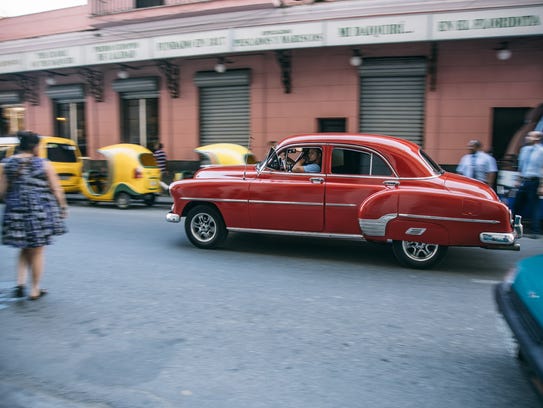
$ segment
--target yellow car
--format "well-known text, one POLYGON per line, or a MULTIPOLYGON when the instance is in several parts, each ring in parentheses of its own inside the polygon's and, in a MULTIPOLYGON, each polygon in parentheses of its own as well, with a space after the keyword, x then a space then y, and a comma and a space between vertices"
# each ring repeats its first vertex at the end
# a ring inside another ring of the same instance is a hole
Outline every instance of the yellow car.
POLYGON ((38 148, 38 156, 49 159, 59 178, 61 185, 66 193, 79 193, 82 174, 82 163, 80 150, 77 145, 73 140, 65 138, 49 136, 42 136, 40 139, 40 144, 38 148))
MULTIPOLYGON (((66 193, 78 193, 81 181, 82 167, 81 155, 78 147, 76 143, 70 139, 60 137, 48 136, 40 136, 40 143, 38 149, 38 156, 49 160, 59 177, 61 185, 66 193)), ((14 154, 18 148, 19 142, 18 137, 2 137, 0 140, 0 160, 14 154)))
POLYGON ((139 145, 123 143, 104 147, 97 150, 104 160, 95 160, 91 169, 83 173, 81 184, 81 192, 91 203, 106 202, 114 202, 118 208, 124 209, 129 207, 133 200, 142 200, 146 205, 150 206, 154 204, 157 195, 161 194, 160 179, 161 173, 152 152, 146 148, 139 145))
POLYGON ((248 164, 254 164, 258 162, 251 151, 245 147, 237 144, 227 143, 217 143, 199 147, 194 150, 200 155, 201 166, 212 165, 225 165, 248 164))

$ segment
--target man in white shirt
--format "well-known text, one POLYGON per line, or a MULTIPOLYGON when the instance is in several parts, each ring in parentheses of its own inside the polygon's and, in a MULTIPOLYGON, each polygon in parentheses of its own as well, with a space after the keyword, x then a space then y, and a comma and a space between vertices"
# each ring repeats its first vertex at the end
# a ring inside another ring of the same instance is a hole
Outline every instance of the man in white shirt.
POLYGON ((461 174, 467 177, 473 178, 483 182, 493 187, 496 176, 498 170, 496 160, 489 154, 482 150, 482 143, 478 140, 470 140, 467 146, 470 151, 470 153, 463 156, 460 161, 457 167, 457 173, 461 174))
POLYGON ((518 167, 521 178, 521 182, 516 196, 513 211, 515 215, 524 212, 531 221, 531 235, 526 236, 536 239, 540 233, 540 202, 539 195, 543 195, 543 185, 540 181, 543 176, 543 145, 541 145, 541 141, 543 133, 538 131, 530 131, 526 137, 526 145, 522 147, 519 154, 518 167))

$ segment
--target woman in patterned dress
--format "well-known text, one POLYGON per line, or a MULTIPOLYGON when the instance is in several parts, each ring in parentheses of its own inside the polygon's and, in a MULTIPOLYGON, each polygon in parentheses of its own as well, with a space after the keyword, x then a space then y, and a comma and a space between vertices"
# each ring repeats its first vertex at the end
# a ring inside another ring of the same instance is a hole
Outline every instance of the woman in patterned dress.
POLYGON ((32 132, 24 131, 17 134, 20 140, 19 153, 3 161, 3 172, 0 181, 0 197, 4 196, 5 206, 2 229, 2 244, 20 248, 17 267, 17 286, 15 290, 15 297, 24 297, 28 271, 31 271, 32 283, 29 295, 29 300, 35 300, 48 293, 39 286, 44 267, 44 247, 51 244, 53 235, 60 235, 66 232, 64 219, 67 215, 66 199, 56 173, 48 160, 37 157, 39 140, 39 136, 32 132))

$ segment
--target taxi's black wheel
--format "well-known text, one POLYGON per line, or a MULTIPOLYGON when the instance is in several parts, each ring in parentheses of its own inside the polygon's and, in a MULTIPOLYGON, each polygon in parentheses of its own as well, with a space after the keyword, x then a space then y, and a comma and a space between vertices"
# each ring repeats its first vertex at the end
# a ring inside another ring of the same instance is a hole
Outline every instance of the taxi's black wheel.
POLYGON ((117 194, 115 198, 115 202, 116 206, 120 209, 125 209, 129 207, 131 203, 131 197, 128 193, 124 192, 121 192, 117 194))
POLYGON ((190 210, 187 215, 185 221, 185 231, 188 238, 194 246, 201 248, 208 249, 217 247, 226 239, 227 231, 225 224, 220 213, 214 207, 207 205, 198 205, 190 210))
POLYGON ((153 205, 155 202, 155 195, 153 194, 146 194, 143 199, 144 203, 148 206, 153 206, 153 205))
POLYGON ((402 265, 417 269, 427 269, 437 264, 446 254, 448 247, 435 244, 431 244, 411 241, 393 241, 393 252, 396 258, 402 265))

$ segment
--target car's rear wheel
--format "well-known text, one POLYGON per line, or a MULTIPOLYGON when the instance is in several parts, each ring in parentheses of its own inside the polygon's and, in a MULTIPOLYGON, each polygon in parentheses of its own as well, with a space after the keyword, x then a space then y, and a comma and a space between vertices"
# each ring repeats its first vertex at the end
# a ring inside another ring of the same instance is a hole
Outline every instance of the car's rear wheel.
POLYGON ((420 269, 430 268, 436 264, 443 258, 447 251, 448 247, 435 244, 431 244, 411 241, 393 241, 393 252, 396 258, 402 265, 413 268, 420 269))
POLYGON ((214 207, 207 205, 198 205, 190 210, 186 216, 185 225, 185 231, 187 236, 191 243, 197 247, 207 249, 214 248, 220 245, 226 238, 227 234, 227 230, 221 215, 214 207))
POLYGON ((131 198, 129 194, 125 192, 121 192, 116 195, 115 199, 115 203, 117 207, 121 209, 125 209, 129 207, 131 203, 131 198))

